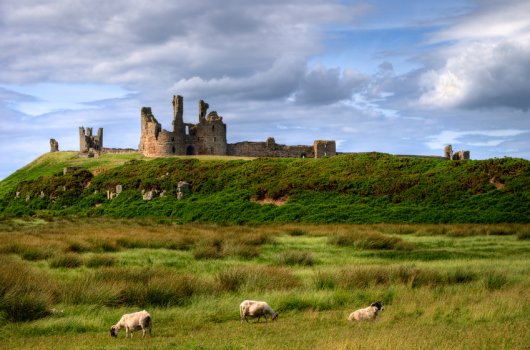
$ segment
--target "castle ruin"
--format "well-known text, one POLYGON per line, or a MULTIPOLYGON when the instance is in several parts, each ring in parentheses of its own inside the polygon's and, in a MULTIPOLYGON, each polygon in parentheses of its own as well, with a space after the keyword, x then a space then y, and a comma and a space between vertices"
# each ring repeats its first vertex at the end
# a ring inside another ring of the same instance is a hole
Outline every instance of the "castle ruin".
MULTIPOLYGON (((216 111, 208 113, 209 105, 202 100, 199 101, 199 124, 183 123, 183 96, 173 96, 173 112, 172 131, 165 130, 153 115, 150 107, 141 107, 141 136, 138 149, 103 148, 103 128, 99 128, 96 136, 92 135, 92 128, 87 128, 85 133, 84 127, 79 127, 80 143, 79 157, 97 157, 101 154, 118 154, 139 152, 148 157, 167 157, 177 155, 207 155, 261 157, 297 158, 321 158, 325 156, 334 156, 338 154, 356 154, 365 152, 337 152, 335 140, 317 140, 311 145, 300 145, 290 146, 276 143, 274 138, 270 137, 264 142, 253 142, 245 141, 232 144, 227 144, 226 133, 226 125, 216 111)), ((444 149, 444 156, 396 155, 401 157, 427 158, 449 160, 459 160, 470 159, 470 151, 461 151, 453 153, 452 146, 448 145, 444 149)), ((52 152, 58 151, 58 143, 51 138, 50 143, 52 152)))
POLYGON ((100 151, 103 147, 103 128, 99 128, 96 137, 92 133, 92 128, 87 128, 85 136, 85 127, 79 127, 80 143, 80 153, 90 153, 88 152, 95 153, 100 151))
POLYGON ((460 151, 453 153, 452 147, 453 146, 449 145, 444 148, 444 158, 448 158, 450 160, 459 160, 470 159, 470 152, 468 151, 460 151))
POLYGON ((335 141, 315 141, 312 146, 288 146, 279 144, 271 137, 264 142, 250 142, 246 141, 228 145, 226 137, 226 125, 216 111, 206 114, 210 106, 200 99, 199 104, 199 124, 183 123, 183 96, 173 96, 173 131, 164 130, 153 115, 150 107, 142 107, 141 112, 141 137, 138 151, 148 157, 165 157, 175 155, 221 155, 259 157, 306 158, 320 158, 324 156, 334 156, 336 152, 335 141))

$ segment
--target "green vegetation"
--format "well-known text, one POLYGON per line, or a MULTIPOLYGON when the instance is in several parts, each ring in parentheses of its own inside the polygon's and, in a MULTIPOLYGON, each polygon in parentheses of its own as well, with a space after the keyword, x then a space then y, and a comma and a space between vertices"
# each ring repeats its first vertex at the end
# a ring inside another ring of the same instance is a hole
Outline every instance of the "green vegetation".
MULTIPOLYGON (((339 223, 530 223, 530 161, 511 158, 480 160, 448 161, 432 159, 402 158, 380 153, 345 155, 321 159, 275 159, 267 158, 226 160, 231 157, 219 157, 215 160, 204 158, 165 158, 146 161, 136 159, 138 154, 124 155, 118 163, 103 159, 81 161, 89 170, 116 166, 94 176, 88 171, 82 170, 64 175, 59 171, 65 164, 66 151, 45 155, 0 183, 0 194, 6 194, 0 202, 0 211, 4 217, 36 215, 44 219, 57 215, 97 217, 101 216, 130 218, 153 217, 168 223, 208 222, 213 223, 252 224, 305 222, 322 224, 339 223), (176 199, 178 181, 188 181, 192 190, 181 200, 176 199), (149 202, 142 200, 141 190, 165 191, 165 197, 158 197, 149 202), (116 199, 106 200, 106 191, 114 191, 118 183, 125 189, 116 199), (263 199, 289 199, 285 205, 259 204, 263 199), (16 191, 20 192, 20 198, 14 200, 16 191)), ((512 234, 504 231, 492 234, 512 234)))
POLYGON ((521 237, 528 233, 528 224, 370 225, 286 225, 242 226, 170 222, 154 219, 72 218, 61 219, 0 220, 0 341, 10 348, 44 349, 93 348, 221 348, 316 348, 424 349, 525 348, 530 342, 529 334, 530 240, 521 237), (108 330, 123 314, 147 309, 153 317, 153 337, 142 339, 137 332, 134 339, 125 340, 123 329, 117 340, 110 337, 108 330), (278 322, 240 326, 239 305, 245 299, 266 300, 280 316, 278 322), (382 300, 385 308, 377 322, 354 324, 347 321, 348 314, 376 300, 382 300), (199 254, 205 248, 215 250, 214 256, 199 254), (244 254, 245 250, 258 253, 244 254))

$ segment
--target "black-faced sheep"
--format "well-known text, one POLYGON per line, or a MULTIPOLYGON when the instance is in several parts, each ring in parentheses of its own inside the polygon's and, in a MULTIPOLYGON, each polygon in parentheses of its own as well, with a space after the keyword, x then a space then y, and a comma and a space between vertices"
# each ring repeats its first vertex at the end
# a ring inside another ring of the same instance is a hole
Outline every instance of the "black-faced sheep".
POLYGON ((381 301, 377 301, 373 303, 368 307, 364 309, 360 309, 355 311, 349 315, 348 320, 351 321, 375 320, 378 316, 380 311, 385 310, 382 306, 381 301))

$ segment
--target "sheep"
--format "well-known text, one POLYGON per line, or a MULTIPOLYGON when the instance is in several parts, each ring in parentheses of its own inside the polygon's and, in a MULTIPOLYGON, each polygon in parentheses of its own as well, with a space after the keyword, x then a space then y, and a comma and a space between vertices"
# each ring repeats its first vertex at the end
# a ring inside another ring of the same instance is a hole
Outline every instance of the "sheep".
POLYGON ((265 302, 261 301, 257 301, 245 300, 240 304, 240 308, 241 324, 243 324, 243 318, 249 323, 247 316, 254 317, 258 317, 257 323, 259 322, 261 315, 265 317, 267 323, 268 323, 267 314, 271 315, 272 321, 278 320, 278 314, 265 302))
POLYGON ((131 333, 131 338, 133 338, 133 331, 142 329, 143 333, 143 337, 145 337, 147 327, 149 330, 149 334, 151 337, 151 329, 152 319, 150 315, 147 311, 144 310, 139 312, 128 314, 123 315, 120 320, 116 325, 112 326, 110 331, 112 337, 118 337, 118 331, 122 328, 126 328, 126 339, 128 336, 129 329, 131 333))
POLYGON ((348 320, 351 321, 357 321, 370 320, 374 321, 377 318, 380 311, 384 310, 384 309, 381 304, 381 301, 377 301, 373 303, 367 308, 357 310, 349 315, 348 320))

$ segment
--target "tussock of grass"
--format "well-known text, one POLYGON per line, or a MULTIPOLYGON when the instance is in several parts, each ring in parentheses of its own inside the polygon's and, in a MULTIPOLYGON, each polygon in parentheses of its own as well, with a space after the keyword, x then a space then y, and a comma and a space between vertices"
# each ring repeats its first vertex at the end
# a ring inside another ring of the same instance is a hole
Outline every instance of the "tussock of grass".
POLYGON ((94 255, 87 260, 85 262, 85 266, 91 268, 107 267, 111 267, 117 264, 118 260, 115 256, 107 255, 102 255, 96 254, 98 255, 94 255))
POLYGON ((54 300, 54 287, 48 275, 34 269, 22 262, 3 257, 0 257, 0 266, 3 270, 0 274, 0 311, 5 313, 7 320, 15 322, 29 321, 38 319, 47 316, 50 306, 54 300))
POLYGON ((292 289, 300 285, 299 279, 292 275, 290 271, 285 269, 273 267, 238 267, 217 273, 215 277, 215 288, 221 292, 245 292, 292 289))
POLYGON ((49 266, 52 268, 75 268, 79 267, 83 265, 83 260, 80 258, 75 254, 64 254, 66 255, 62 255, 56 256, 49 261, 49 266))
POLYGON ((303 229, 295 228, 296 229, 291 229, 286 231, 287 234, 291 236, 300 236, 307 235, 308 231, 303 229))
POLYGON ((530 239, 530 227, 522 227, 524 228, 520 228, 517 232, 517 239, 520 240, 526 240, 530 239))
POLYGON ((337 273, 316 272, 313 278, 313 284, 315 288, 321 290, 339 288, 349 290, 372 287, 380 285, 387 286, 393 284, 404 284, 411 287, 447 285, 451 285, 471 282, 477 279, 476 273, 461 269, 457 269, 446 272, 431 270, 420 269, 408 266, 391 267, 381 266, 363 266, 349 269, 344 269, 337 273))
POLYGON ((386 250, 391 249, 408 250, 412 250, 412 246, 398 237, 393 237, 374 232, 362 232, 352 231, 354 232, 344 233, 328 237, 328 244, 331 244, 339 246, 351 246, 360 249, 369 249, 386 250))
POLYGON ((312 253, 308 251, 288 250, 290 251, 285 251, 278 254, 275 259, 278 264, 283 265, 287 265, 292 266, 296 265, 305 266, 311 266, 314 264, 315 260, 312 253))

